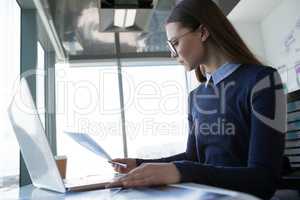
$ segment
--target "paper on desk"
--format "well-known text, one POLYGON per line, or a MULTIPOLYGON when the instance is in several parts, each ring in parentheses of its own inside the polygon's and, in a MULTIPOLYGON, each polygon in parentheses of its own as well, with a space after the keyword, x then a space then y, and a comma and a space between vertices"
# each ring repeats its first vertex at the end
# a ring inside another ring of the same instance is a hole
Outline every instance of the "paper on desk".
POLYGON ((92 152, 99 156, 108 160, 112 160, 112 159, 108 153, 98 144, 87 134, 83 133, 65 132, 68 136, 69 136, 75 141, 92 152))

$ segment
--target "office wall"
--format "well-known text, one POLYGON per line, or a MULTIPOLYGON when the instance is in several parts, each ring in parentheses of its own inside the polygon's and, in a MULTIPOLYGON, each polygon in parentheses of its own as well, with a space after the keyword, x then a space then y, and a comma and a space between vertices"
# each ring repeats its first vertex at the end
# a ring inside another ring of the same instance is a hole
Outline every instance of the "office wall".
POLYGON ((262 35, 261 30, 260 23, 258 22, 242 22, 236 21, 232 23, 234 24, 233 25, 244 41, 255 55, 263 62, 266 62, 265 49, 262 35))
POLYGON ((269 0, 262 3, 258 0, 242 0, 232 11, 228 16, 228 17, 245 42, 258 58, 266 64, 278 69, 282 79, 285 84, 287 93, 300 89, 300 11, 299 13, 300 4, 300 0, 269 0))
POLYGON ((296 90, 300 88, 300 70, 297 72, 298 67, 300 69, 300 14, 299 10, 300 6, 300 0, 284 0, 279 3, 266 18, 262 20, 261 25, 262 34, 265 48, 266 55, 266 59, 271 65, 275 67, 280 71, 283 81, 286 82, 287 86, 289 92, 296 90))

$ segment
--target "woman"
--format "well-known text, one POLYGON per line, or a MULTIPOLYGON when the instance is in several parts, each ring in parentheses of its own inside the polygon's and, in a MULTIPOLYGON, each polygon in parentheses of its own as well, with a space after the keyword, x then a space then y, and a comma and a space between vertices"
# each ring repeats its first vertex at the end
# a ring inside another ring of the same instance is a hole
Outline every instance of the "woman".
POLYGON ((108 186, 121 185, 127 187, 149 186, 187 182, 195 182, 249 193, 265 199, 271 198, 276 188, 276 184, 280 177, 281 166, 284 143, 284 134, 286 125, 285 116, 285 97, 280 79, 276 70, 270 67, 263 66, 250 51, 227 19, 212 0, 184 0, 172 10, 165 26, 168 39, 168 43, 172 56, 177 58, 178 62, 184 65, 187 71, 195 70, 197 79, 201 82, 200 86, 189 94, 189 132, 186 152, 166 158, 149 160, 137 159, 115 159, 116 162, 126 163, 129 167, 125 168, 115 166, 116 171, 129 174, 127 176, 116 181, 108 186))

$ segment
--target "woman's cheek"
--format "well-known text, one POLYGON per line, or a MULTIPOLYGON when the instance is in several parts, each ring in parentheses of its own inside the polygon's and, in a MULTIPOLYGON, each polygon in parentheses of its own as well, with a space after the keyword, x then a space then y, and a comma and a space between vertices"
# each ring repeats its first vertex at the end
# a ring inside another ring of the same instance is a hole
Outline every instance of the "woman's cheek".
POLYGON ((180 57, 184 60, 186 60, 188 58, 189 54, 189 48, 186 46, 181 45, 179 46, 178 47, 177 51, 180 57))
POLYGON ((178 45, 176 49, 177 51, 177 52, 180 57, 183 57, 184 53, 184 52, 181 45, 179 45, 179 47, 178 45))

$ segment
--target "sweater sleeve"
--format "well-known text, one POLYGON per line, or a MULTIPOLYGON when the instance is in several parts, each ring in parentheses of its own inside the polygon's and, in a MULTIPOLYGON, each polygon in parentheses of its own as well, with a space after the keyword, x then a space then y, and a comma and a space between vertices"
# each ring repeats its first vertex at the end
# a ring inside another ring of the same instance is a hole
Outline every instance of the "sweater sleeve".
POLYGON ((270 198, 273 194, 276 188, 276 184, 280 176, 281 165, 284 146, 284 136, 286 124, 286 97, 284 93, 282 84, 279 75, 276 70, 269 68, 263 68, 257 75, 254 85, 251 90, 251 108, 251 131, 248 155, 248 159, 247 166, 243 167, 222 167, 202 164, 190 161, 175 161, 174 163, 180 172, 182 182, 195 182, 235 190, 252 194, 262 198, 270 198))
POLYGON ((192 104, 192 97, 193 93, 192 91, 189 95, 188 100, 188 121, 189 131, 187 143, 186 151, 182 153, 168 157, 157 159, 136 159, 136 162, 138 166, 142 164, 143 163, 151 163, 166 162, 170 162, 184 160, 192 161, 196 161, 197 157, 196 152, 194 126, 193 120, 191 112, 192 104))

